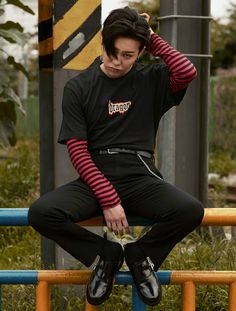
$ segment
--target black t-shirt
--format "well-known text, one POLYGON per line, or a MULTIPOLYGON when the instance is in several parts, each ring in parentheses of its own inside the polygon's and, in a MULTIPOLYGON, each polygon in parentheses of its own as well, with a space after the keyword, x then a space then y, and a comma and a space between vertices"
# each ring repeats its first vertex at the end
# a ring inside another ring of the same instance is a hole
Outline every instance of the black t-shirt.
POLYGON ((115 147, 120 147, 137 150, 144 150, 153 152, 155 145, 155 139, 160 119, 166 111, 175 105, 179 105, 187 89, 173 93, 169 89, 169 71, 166 65, 162 64, 156 64, 148 65, 136 63, 126 75, 119 78, 112 79, 105 75, 100 68, 101 61, 97 58, 93 64, 86 70, 70 80, 66 84, 64 90, 62 107, 63 111, 63 119, 58 140, 59 143, 64 143, 69 139, 74 138, 88 141, 89 150, 110 148, 115 147))

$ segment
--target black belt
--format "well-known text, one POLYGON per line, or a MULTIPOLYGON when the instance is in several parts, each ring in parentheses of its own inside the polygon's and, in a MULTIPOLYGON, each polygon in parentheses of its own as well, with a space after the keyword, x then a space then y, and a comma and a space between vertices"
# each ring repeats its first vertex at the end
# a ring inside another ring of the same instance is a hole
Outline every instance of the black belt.
POLYGON ((124 148, 107 148, 109 149, 101 150, 95 150, 91 151, 91 154, 103 155, 108 154, 110 155, 115 154, 133 154, 143 156, 148 158, 152 158, 153 156, 153 154, 149 152, 145 151, 141 151, 128 149, 124 148))

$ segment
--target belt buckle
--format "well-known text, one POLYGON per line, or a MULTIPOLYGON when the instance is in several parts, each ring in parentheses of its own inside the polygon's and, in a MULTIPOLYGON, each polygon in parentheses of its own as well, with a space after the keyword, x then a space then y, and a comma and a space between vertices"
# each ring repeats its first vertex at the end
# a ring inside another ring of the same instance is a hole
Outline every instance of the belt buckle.
POLYGON ((116 151, 111 151, 108 147, 107 152, 109 154, 118 154, 118 152, 116 151))

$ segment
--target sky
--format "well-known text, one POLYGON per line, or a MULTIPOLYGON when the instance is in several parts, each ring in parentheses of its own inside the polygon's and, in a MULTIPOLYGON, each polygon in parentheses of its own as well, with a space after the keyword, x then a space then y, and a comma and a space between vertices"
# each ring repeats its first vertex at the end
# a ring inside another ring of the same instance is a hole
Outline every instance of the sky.
MULTIPOLYGON (((214 18, 220 18, 224 19, 224 18, 227 14, 227 8, 231 7, 230 6, 230 2, 236 2, 236 0, 211 0, 211 14, 213 17, 214 18)), ((119 7, 123 7, 126 5, 127 1, 123 0, 102 0, 102 20, 104 20, 111 10, 119 7)))
POLYGON ((224 19, 227 14, 227 9, 230 8, 230 2, 235 3, 236 3, 236 0, 211 0, 211 13, 214 18, 220 18, 224 19))
MULTIPOLYGON (((223 19, 227 14, 227 10, 230 6, 230 2, 235 2, 236 4, 236 0, 211 0, 211 13, 214 19, 215 18, 221 18, 223 19)), ((102 2, 102 21, 105 21, 104 20, 111 10, 112 10, 119 7, 124 7, 129 2, 126 0, 101 0, 102 2)), ((13 13, 16 11, 15 7, 11 6, 9 6, 8 11, 9 9, 9 14, 12 18, 13 15, 14 17, 18 22, 20 18, 21 19, 20 21, 26 28, 29 24, 30 29, 32 27, 32 23, 37 24, 37 14, 34 16, 27 14, 27 18, 25 18, 24 14, 19 14, 13 13)), ((37 12, 37 0, 32 1, 30 0, 24 0, 25 3, 28 4, 37 12)))

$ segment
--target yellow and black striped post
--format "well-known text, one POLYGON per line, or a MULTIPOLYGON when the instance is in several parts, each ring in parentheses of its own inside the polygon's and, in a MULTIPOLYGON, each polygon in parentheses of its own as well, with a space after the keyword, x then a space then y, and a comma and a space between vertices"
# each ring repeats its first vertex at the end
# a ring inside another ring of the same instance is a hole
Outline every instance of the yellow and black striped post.
POLYGON ((101 37, 100 33, 101 23, 101 0, 69 0, 65 1, 57 0, 39 0, 39 21, 38 25, 39 49, 39 69, 57 69, 62 68, 67 69, 82 70, 88 67, 101 52, 101 37))
MULTIPOLYGON (((57 145, 57 139, 60 127, 62 115, 61 112, 61 104, 64 86, 67 80, 78 74, 82 70, 87 68, 101 52, 101 0, 38 0, 39 16, 38 32, 39 42, 39 70, 40 126, 40 159, 41 193, 43 194, 62 184, 75 178, 76 174, 68 158, 64 146, 57 145)), ((70 259, 70 267, 72 258, 67 259, 68 256, 51 241, 44 238, 42 240, 42 259, 44 268, 49 268, 53 266, 57 268, 67 268, 67 263, 70 259)))
POLYGON ((53 36, 54 58, 54 68, 56 69, 60 68, 69 69, 82 70, 88 67, 101 52, 101 40, 100 36, 101 20, 101 0, 77 0, 79 1, 71 0, 68 1, 54 0, 54 17, 53 36))
POLYGON ((39 68, 40 70, 45 69, 52 69, 53 65, 53 5, 52 0, 39 0, 38 3, 39 10, 38 19, 38 28, 39 50, 39 68))

